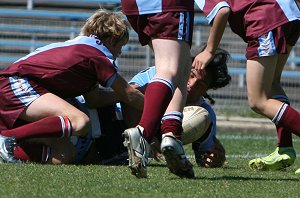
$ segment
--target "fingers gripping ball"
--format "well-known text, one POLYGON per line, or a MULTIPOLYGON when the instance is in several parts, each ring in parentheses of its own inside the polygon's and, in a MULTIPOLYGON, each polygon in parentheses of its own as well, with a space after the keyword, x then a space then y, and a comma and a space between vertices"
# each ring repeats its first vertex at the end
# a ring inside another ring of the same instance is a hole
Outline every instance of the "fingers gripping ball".
POLYGON ((195 141, 201 137, 202 137, 208 128, 211 122, 209 116, 209 114, 207 110, 200 106, 185 106, 183 112, 183 124, 182 122, 183 129, 182 140, 184 145, 189 144, 195 141))
POLYGON ((218 139, 214 137, 214 146, 211 150, 204 152, 195 153, 195 156, 197 164, 202 167, 210 168, 219 167, 223 166, 226 160, 225 151, 224 147, 223 146, 218 139))

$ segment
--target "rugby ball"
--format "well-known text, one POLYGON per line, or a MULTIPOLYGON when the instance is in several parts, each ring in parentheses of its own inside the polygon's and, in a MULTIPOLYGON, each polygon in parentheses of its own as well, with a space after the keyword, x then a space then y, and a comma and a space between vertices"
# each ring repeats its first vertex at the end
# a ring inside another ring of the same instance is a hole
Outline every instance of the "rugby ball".
POLYGON ((200 106, 185 106, 183 112, 183 122, 182 124, 183 128, 182 141, 184 145, 189 144, 193 142, 202 137, 208 128, 211 122, 208 111, 204 108, 200 106))

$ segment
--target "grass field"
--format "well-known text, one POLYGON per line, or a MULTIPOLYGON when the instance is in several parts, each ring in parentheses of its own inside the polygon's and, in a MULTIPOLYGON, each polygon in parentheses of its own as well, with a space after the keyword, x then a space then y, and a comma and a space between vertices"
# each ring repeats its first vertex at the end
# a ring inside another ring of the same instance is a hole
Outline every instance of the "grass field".
MULTIPOLYGON (((227 161, 223 168, 207 169, 195 166, 196 179, 181 179, 169 173, 164 164, 151 161, 148 168, 148 179, 138 179, 131 175, 129 169, 125 166, 109 166, 91 165, 83 166, 67 165, 59 166, 28 164, 15 165, 9 164, 1 164, 0 169, 1 174, 0 181, 1 185, 0 192, 0 197, 53 197, 115 197, 183 197, 187 198, 192 197, 280 197, 288 198, 293 197, 300 197, 300 175, 295 175, 294 172, 300 165, 298 158, 295 164, 284 171, 253 171, 248 168, 248 161, 254 157, 268 154, 275 149, 276 141, 276 136, 256 134, 247 135, 243 133, 224 133, 217 136, 223 142, 227 152, 227 161)), ((294 143, 296 151, 300 151, 300 138, 295 137, 294 143)), ((190 147, 186 147, 187 152, 192 158, 192 152, 190 147)))

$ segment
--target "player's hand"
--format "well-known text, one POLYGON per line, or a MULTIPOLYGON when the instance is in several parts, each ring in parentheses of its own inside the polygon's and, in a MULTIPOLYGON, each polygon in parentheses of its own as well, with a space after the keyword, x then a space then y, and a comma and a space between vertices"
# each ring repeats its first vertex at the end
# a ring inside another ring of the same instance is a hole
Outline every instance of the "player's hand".
POLYGON ((205 50, 203 51, 196 56, 192 64, 192 68, 196 69, 197 71, 204 70, 207 65, 208 65, 213 58, 214 56, 214 54, 213 54, 208 51, 205 50))
POLYGON ((210 168, 219 167, 223 166, 226 160, 225 154, 225 150, 223 146, 217 138, 214 138, 214 147, 211 149, 205 152, 201 153, 201 155, 196 160, 198 165, 202 167, 210 168))

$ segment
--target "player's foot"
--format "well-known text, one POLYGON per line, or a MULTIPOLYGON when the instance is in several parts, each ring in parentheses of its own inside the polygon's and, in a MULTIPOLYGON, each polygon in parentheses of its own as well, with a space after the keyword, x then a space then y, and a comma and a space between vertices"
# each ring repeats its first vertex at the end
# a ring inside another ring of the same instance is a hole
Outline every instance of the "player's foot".
POLYGON ((188 178, 193 178, 195 177, 192 165, 186 157, 185 152, 182 145, 182 142, 176 139, 174 135, 170 132, 169 133, 163 134, 161 145, 161 150, 166 160, 167 164, 167 166, 171 172, 180 177, 183 178, 183 177, 188 178))
POLYGON ((258 158, 254 159, 249 162, 249 167, 254 170, 280 170, 290 166, 293 164, 296 158, 296 154, 294 148, 292 147, 277 147, 275 151, 269 155, 267 156, 262 158, 258 158))
POLYGON ((129 164, 129 168, 131 169, 131 173, 137 177, 140 178, 146 178, 147 176, 147 167, 148 159, 150 151, 150 146, 148 142, 144 139, 143 134, 144 129, 140 126, 138 126, 134 128, 130 128, 124 131, 123 136, 125 140, 124 141, 124 146, 127 147, 128 152, 129 164))
POLYGON ((295 173, 296 174, 300 174, 300 168, 296 170, 295 173))
POLYGON ((16 146, 16 139, 13 137, 7 137, 0 135, 0 163, 21 163, 21 161, 20 160, 16 160, 14 157, 13 151, 15 146, 16 146))

